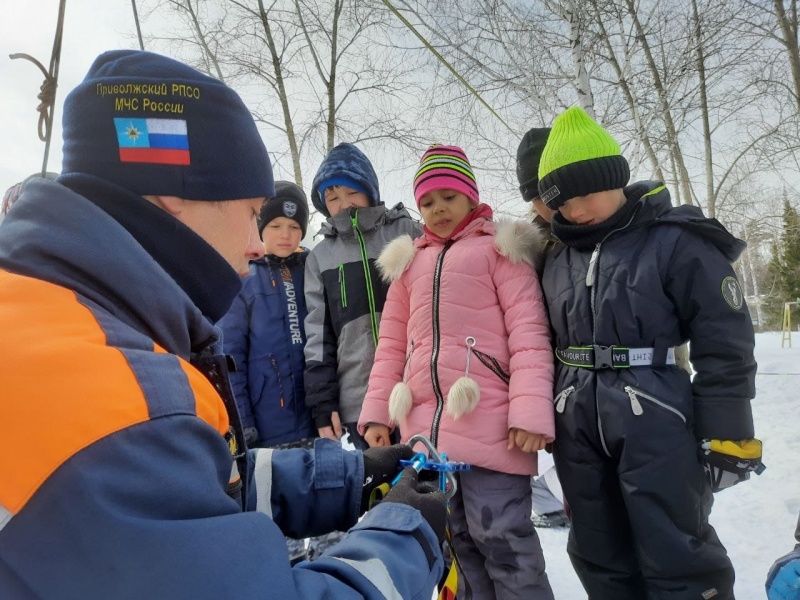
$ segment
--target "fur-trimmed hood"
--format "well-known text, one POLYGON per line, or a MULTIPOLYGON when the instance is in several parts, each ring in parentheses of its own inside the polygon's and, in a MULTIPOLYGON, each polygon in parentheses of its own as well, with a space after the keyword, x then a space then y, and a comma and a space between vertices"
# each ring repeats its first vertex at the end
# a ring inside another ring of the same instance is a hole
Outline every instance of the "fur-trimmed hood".
MULTIPOLYGON (((497 252, 513 263, 525 263, 537 269, 544 259, 547 237, 539 226, 523 220, 500 219, 496 221, 483 220, 475 221, 457 234, 452 240, 457 241, 471 235, 494 235, 497 252)), ((377 263, 382 278, 389 283, 399 278, 408 267, 419 249, 439 243, 424 235, 416 240, 406 234, 395 239, 386 246, 379 256, 377 263)))

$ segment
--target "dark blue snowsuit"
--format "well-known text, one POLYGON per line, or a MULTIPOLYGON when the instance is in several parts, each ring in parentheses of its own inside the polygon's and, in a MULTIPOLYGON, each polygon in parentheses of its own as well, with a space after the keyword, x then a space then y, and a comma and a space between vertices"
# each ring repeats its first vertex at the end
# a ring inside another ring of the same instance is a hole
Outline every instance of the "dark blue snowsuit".
POLYGON ((558 247, 548 258, 543 280, 556 348, 606 346, 653 349, 652 365, 623 368, 588 368, 556 362, 556 425, 555 462, 573 521, 567 550, 591 600, 612 600, 733 598, 733 568, 708 519, 712 500, 697 441, 706 438, 736 440, 754 437, 750 400, 754 395, 754 338, 750 316, 730 264, 745 247, 715 220, 705 218, 696 206, 672 207, 668 191, 658 182, 640 182, 624 189, 628 201, 639 204, 632 216, 593 248, 558 247), (695 375, 692 381, 685 370, 667 361, 668 350, 689 340, 695 375))

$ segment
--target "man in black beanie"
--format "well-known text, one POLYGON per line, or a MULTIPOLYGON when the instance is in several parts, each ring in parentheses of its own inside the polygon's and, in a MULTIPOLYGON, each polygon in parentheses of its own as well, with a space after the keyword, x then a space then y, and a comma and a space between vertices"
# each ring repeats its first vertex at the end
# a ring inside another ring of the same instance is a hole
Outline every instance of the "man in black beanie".
POLYGON ((256 222, 265 199, 276 195, 269 158, 253 119, 239 96, 226 85, 172 59, 146 52, 119 50, 101 54, 65 102, 63 172, 57 181, 31 180, 0 227, 0 326, 4 332, 0 376, 4 404, 0 426, 0 598, 86 599, 115 598, 336 598, 429 597, 442 571, 441 542, 445 519, 444 495, 417 490, 415 474, 404 473, 400 497, 393 491, 338 544, 313 563, 291 569, 282 531, 298 537, 354 527, 374 487, 397 476, 399 459, 411 457, 412 449, 398 446, 361 453, 344 452, 338 443, 318 443, 314 450, 247 450, 215 322, 228 310, 251 260, 264 254, 256 222))

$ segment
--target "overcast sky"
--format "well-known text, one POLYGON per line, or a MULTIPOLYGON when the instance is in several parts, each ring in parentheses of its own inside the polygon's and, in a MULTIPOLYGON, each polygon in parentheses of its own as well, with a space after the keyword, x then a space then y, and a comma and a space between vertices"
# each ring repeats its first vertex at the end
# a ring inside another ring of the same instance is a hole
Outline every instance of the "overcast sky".
MULTIPOLYGON (((41 169, 45 144, 38 139, 37 95, 44 79, 40 71, 35 65, 24 59, 11 60, 7 57, 12 53, 26 53, 40 61, 45 68, 49 68, 59 8, 59 0, 0 0, 0 14, 2 18, 0 29, 0 112, 2 121, 3 141, 0 151, 0 196, 12 185, 41 169)), ((50 171, 60 171, 62 153, 61 124, 63 102, 66 94, 82 80, 95 57, 105 50, 121 48, 138 48, 131 0, 67 0, 66 6, 54 125, 48 167, 50 171)))

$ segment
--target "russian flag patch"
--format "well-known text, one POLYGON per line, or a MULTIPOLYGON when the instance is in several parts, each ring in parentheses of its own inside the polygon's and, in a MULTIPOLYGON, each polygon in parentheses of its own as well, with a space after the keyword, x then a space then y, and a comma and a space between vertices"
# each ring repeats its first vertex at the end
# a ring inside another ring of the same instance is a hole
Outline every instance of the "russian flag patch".
POLYGON ((121 162, 162 164, 177 165, 191 165, 186 121, 181 119, 131 118, 114 118, 121 162))

